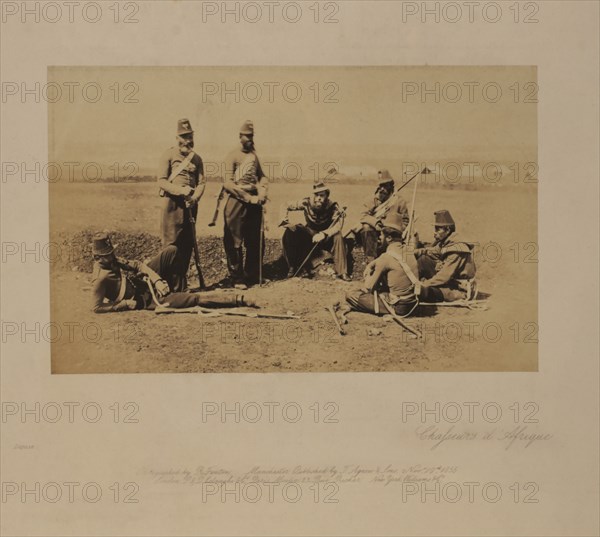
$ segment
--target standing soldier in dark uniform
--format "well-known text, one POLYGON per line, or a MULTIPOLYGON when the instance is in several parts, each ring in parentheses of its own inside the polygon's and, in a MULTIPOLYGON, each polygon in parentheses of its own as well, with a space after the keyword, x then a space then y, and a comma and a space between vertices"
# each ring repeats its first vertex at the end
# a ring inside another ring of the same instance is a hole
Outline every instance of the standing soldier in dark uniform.
POLYGON ((378 172, 379 182, 373 197, 369 197, 365 202, 360 217, 359 224, 352 229, 348 237, 352 239, 352 233, 356 238, 356 243, 362 245, 366 257, 375 258, 382 252, 382 246, 378 242, 380 231, 387 215, 395 213, 401 215, 401 221, 405 227, 409 220, 408 208, 405 201, 398 195, 394 195, 394 180, 387 169, 383 169, 378 172))
POLYGON ((192 127, 188 119, 180 119, 177 126, 177 146, 172 147, 165 152, 161 158, 158 171, 158 182, 163 199, 161 211, 161 235, 163 248, 172 245, 177 248, 178 253, 175 273, 169 283, 173 290, 179 292, 185 290, 187 286, 186 274, 188 270, 193 249, 194 233, 191 227, 190 211, 195 221, 197 216, 198 208, 197 204, 204 192, 205 186, 205 180, 203 174, 203 163, 201 157, 193 151, 194 144, 192 127))
POLYGON ((392 307, 397 315, 403 317, 409 316, 416 308, 418 303, 414 285, 418 284, 417 275, 417 264, 412 251, 406 245, 403 240, 403 233, 405 225, 400 214, 394 213, 387 218, 381 233, 385 252, 367 266, 363 288, 347 294, 346 299, 348 305, 345 311, 351 310, 385 316, 388 312, 382 300, 392 307))
POLYGON ((472 253, 472 244, 450 240, 450 236, 456 232, 456 225, 449 211, 445 210, 435 211, 434 234, 434 242, 430 244, 418 243, 415 253, 418 263, 421 290, 420 299, 426 302, 437 302, 476 299, 477 291, 475 278, 476 268, 472 253))
POLYGON ((199 306, 208 307, 221 307, 254 306, 253 302, 245 300, 243 296, 235 296, 217 292, 186 293, 172 292, 167 282, 177 268, 178 249, 171 244, 146 264, 136 261, 130 261, 116 257, 113 246, 108 235, 100 232, 94 236, 92 247, 94 259, 92 290, 93 300, 92 309, 93 313, 105 313, 141 309, 152 309, 156 306, 149 285, 153 286, 155 297, 162 305, 174 308, 183 308, 199 306))
POLYGON ((329 198, 330 190, 324 183, 318 183, 313 186, 313 193, 312 198, 307 197, 297 202, 289 203, 285 208, 285 214, 280 225, 286 227, 282 240, 283 248, 283 253, 289 268, 289 276, 294 275, 313 247, 318 244, 313 256, 306 263, 304 267, 310 275, 309 265, 316 269, 315 261, 324 251, 332 254, 337 277, 345 281, 352 280, 348 275, 347 254, 345 243, 341 232, 343 224, 343 212, 338 204, 329 198), (306 224, 289 225, 288 218, 288 211, 303 211, 306 224))
POLYGON ((268 180, 264 174, 254 147, 254 132, 253 121, 245 121, 240 130, 240 148, 230 153, 226 159, 225 175, 223 189, 228 194, 224 210, 224 245, 230 278, 234 286, 241 287, 258 283, 262 255, 260 251, 263 213, 263 205, 267 202, 268 180), (246 249, 245 264, 242 246, 246 249))

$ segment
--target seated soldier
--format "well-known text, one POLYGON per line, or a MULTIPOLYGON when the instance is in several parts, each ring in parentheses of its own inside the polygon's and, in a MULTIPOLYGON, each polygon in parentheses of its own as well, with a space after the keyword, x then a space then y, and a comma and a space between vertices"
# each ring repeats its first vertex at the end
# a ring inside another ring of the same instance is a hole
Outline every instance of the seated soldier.
POLYGON ((434 242, 430 244, 418 243, 415 252, 418 264, 421 290, 419 296, 420 300, 424 302, 436 302, 464 300, 474 300, 477 294, 475 278, 476 268, 472 253, 472 245, 449 239, 456 232, 456 225, 449 211, 445 210, 435 211, 434 234, 434 242))
POLYGON ((206 292, 196 293, 172 292, 167 281, 178 269, 179 263, 177 246, 171 245, 166 247, 146 265, 138 261, 130 261, 117 258, 112 244, 108 235, 104 233, 97 233, 94 238, 92 248, 94 263, 92 288, 93 296, 93 304, 92 308, 94 313, 104 313, 140 309, 152 309, 157 306, 156 301, 162 306, 174 308, 183 308, 199 306, 214 307, 255 306, 251 302, 238 295, 228 295, 217 292, 206 292))
POLYGON ((387 215, 396 213, 401 215, 404 227, 408 224, 409 216, 406 202, 398 195, 394 195, 394 189, 395 183, 388 170, 383 169, 378 172, 379 181, 378 186, 373 197, 369 197, 363 205, 363 209, 360 215, 359 224, 353 228, 347 236, 350 241, 349 249, 353 248, 353 238, 357 244, 362 245, 366 257, 374 258, 383 252, 383 245, 379 244, 378 239, 384 221, 387 215))
POLYGON ((413 313, 418 303, 415 293, 415 284, 419 284, 416 276, 417 266, 414 256, 403 241, 404 223, 400 214, 390 214, 387 219, 381 233, 385 252, 367 266, 365 273, 364 287, 359 290, 347 294, 346 298, 349 308, 356 311, 380 315, 384 315, 389 313, 383 301, 393 308, 397 316, 406 317, 413 313))
POLYGON ((282 238, 283 254, 289 268, 289 276, 294 276, 310 252, 314 248, 311 258, 301 267, 309 273, 327 258, 322 256, 333 256, 334 267, 337 277, 345 281, 349 281, 346 248, 341 231, 343 224, 343 211, 337 203, 330 200, 330 190, 324 183, 318 183, 313 186, 313 194, 311 198, 307 197, 297 202, 289 203, 285 208, 285 214, 280 225, 286 228, 282 238), (303 211, 306 224, 290 225, 288 219, 288 211, 303 211))

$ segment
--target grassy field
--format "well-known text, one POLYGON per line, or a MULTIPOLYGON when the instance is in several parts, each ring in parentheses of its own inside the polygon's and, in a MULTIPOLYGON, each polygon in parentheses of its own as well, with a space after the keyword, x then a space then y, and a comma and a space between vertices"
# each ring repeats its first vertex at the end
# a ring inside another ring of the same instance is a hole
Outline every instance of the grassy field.
MULTIPOLYGON (((480 290, 488 297, 489 311, 443 308, 424 311, 421 317, 411 320, 427 332, 423 342, 408 340, 398 326, 383 319, 360 314, 351 314, 347 337, 340 337, 323 307, 343 298, 345 292, 359 285, 327 280, 308 281, 304 280, 276 281, 248 292, 270 311, 295 311, 303 320, 266 323, 250 318, 239 324, 230 339, 221 331, 228 327, 223 321, 207 323, 185 314, 163 318, 150 312, 133 312, 95 317, 89 310, 89 276, 66 271, 52 274, 52 314, 54 322, 82 321, 96 324, 103 335, 99 342, 80 338, 75 341, 58 340, 52 347, 52 369, 54 373, 150 372, 399 371, 537 371, 537 193, 533 190, 494 190, 471 191, 423 190, 416 199, 417 227, 422 239, 431 239, 433 210, 449 209, 456 220, 460 239, 480 244, 475 252, 480 290), (173 330, 177 335, 177 352, 166 352, 173 340, 173 330), (128 337, 115 337, 116 332, 128 337), (293 338, 289 331, 301 336, 293 338)), ((160 201, 155 183, 56 184, 50 185, 50 236, 73 234, 83 229, 119 231, 125 233, 158 235, 160 201)), ((283 203, 309 195, 310 185, 275 184, 271 185, 267 237, 280 238, 279 208, 283 203)), ((348 207, 347 225, 355 222, 364 200, 372 194, 373 186, 333 185, 331 197, 348 207)), ((222 234, 222 223, 211 229, 207 225, 214 211, 218 184, 209 183, 200 207, 197 229, 199 237, 222 234)))

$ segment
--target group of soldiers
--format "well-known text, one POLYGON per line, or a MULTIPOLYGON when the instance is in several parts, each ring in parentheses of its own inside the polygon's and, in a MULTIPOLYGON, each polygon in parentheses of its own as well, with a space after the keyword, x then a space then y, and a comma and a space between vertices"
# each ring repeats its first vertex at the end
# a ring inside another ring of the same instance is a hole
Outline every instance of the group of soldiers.
MULTIPOLYGON (((311 195, 283 206, 280 225, 284 228, 282 243, 283 255, 288 267, 288 277, 300 276, 311 277, 318 266, 333 261, 332 275, 342 281, 350 282, 351 251, 357 246, 362 247, 368 262, 361 288, 346 293, 346 309, 379 315, 388 313, 402 317, 410 316, 421 302, 429 303, 471 300, 476 297, 475 268, 471 244, 455 240, 456 225, 448 210, 435 211, 433 243, 422 243, 412 229, 414 218, 414 201, 411 215, 388 170, 381 170, 374 196, 366 202, 357 224, 344 234, 345 208, 332 200, 329 187, 321 182, 314 184, 311 195), (300 210, 305 218, 303 224, 290 224, 288 214, 300 210)), ((118 259, 108 234, 100 233, 93 238, 92 251, 95 262, 93 280, 93 311, 97 313, 168 306, 172 308, 257 306, 241 294, 231 294, 221 290, 189 292, 186 276, 196 244, 195 227, 199 201, 203 196, 206 184, 202 159, 194 150, 194 133, 189 120, 183 119, 177 122, 177 145, 169 149, 161 158, 158 179, 159 191, 162 198, 161 215, 162 251, 146 263, 118 259)), ((262 269, 265 246, 265 205, 268 200, 268 183, 254 145, 254 126, 252 121, 244 121, 239 132, 240 147, 228 154, 225 165, 226 171, 215 215, 223 202, 224 244, 229 275, 220 285, 242 291, 262 281, 262 269)))

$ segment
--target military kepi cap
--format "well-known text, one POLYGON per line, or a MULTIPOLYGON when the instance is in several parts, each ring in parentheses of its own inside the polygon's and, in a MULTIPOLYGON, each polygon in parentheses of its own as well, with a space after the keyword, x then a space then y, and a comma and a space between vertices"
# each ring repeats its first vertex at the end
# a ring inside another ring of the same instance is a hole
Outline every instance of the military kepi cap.
POLYGON ((448 210, 440 210, 433 213, 435 217, 434 225, 435 227, 448 226, 456 229, 456 224, 448 210))
POLYGON ((314 194, 323 192, 327 192, 329 193, 330 191, 329 187, 322 182, 318 182, 313 184, 313 192, 314 194))
POLYGON ((248 135, 252 135, 254 134, 254 130, 253 121, 251 120, 246 120, 242 125, 240 128, 240 134, 248 135))
POLYGON ((188 119, 180 119, 179 121, 178 119, 177 130, 177 135, 191 134, 194 132, 188 119))
POLYGON ((114 248, 110 238, 107 233, 99 232, 94 235, 92 246, 92 254, 101 256, 108 255, 114 252, 114 248))
POLYGON ((379 184, 378 182, 379 186, 395 185, 394 184, 394 180, 391 175, 388 169, 383 169, 378 172, 379 184))
POLYGON ((394 211, 389 213, 385 218, 382 223, 384 230, 387 228, 402 233, 405 228, 405 224, 402 218, 402 215, 397 212, 398 211, 394 211))

